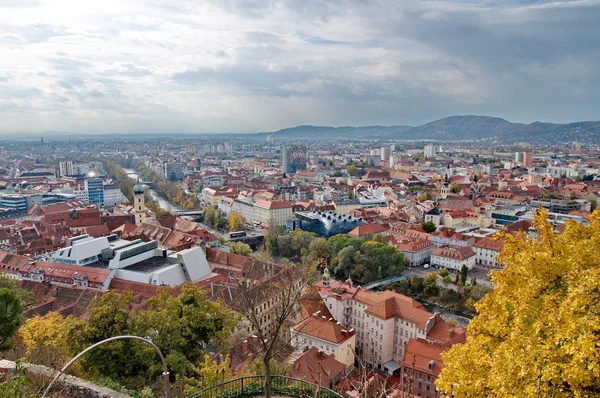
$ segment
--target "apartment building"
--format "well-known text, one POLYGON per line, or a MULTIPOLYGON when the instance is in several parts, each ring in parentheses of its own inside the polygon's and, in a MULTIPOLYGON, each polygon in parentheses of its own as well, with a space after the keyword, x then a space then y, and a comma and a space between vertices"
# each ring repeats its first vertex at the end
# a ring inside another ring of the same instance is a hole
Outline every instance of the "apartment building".
POLYGON ((413 239, 405 237, 393 246, 404 253, 404 257, 410 266, 418 266, 429 262, 431 258, 431 254, 435 248, 430 239, 418 239, 420 238, 413 239))
POLYGON ((260 199, 254 203, 254 220, 264 225, 277 225, 282 226, 286 225, 288 219, 292 217, 293 215, 292 203, 288 201, 268 201, 260 199))
POLYGON ((390 291, 376 293, 354 286, 349 282, 331 281, 327 271, 322 280, 315 284, 323 301, 335 320, 350 331, 356 331, 356 350, 359 356, 365 363, 391 375, 399 374, 406 346, 411 339, 418 339, 435 344, 447 344, 464 341, 465 335, 464 329, 452 326, 441 319, 439 315, 428 312, 421 303, 409 297, 390 291), (447 332, 450 328, 455 331, 451 334, 447 332))
POLYGON ((297 324, 290 329, 292 339, 291 344, 298 350, 302 350, 308 347, 314 347, 322 351, 326 354, 333 354, 335 359, 344 364, 348 370, 354 366, 355 357, 354 353, 356 348, 356 332, 347 329, 332 317, 328 317, 319 313, 316 313, 297 324))
POLYGON ((472 269, 475 266, 476 254, 471 248, 451 245, 445 245, 435 249, 432 253, 431 260, 432 264, 452 270, 460 271, 463 264, 467 266, 468 269, 472 269))
POLYGON ((501 240, 497 240, 492 237, 486 237, 481 239, 472 246, 476 254, 476 264, 491 268, 499 267, 501 265, 498 264, 497 257, 504 245, 504 242, 501 240))

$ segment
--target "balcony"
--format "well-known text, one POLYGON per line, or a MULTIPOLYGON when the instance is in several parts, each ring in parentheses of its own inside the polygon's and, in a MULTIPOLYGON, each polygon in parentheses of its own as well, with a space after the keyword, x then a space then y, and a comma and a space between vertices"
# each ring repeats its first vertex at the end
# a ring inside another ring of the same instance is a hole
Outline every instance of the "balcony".
MULTIPOLYGON (((188 396, 188 398, 222 398, 245 397, 260 397, 264 395, 264 376, 249 376, 230 380, 223 383, 211 386, 188 396)), ((333 398, 343 398, 334 391, 302 380, 283 376, 272 376, 271 388, 273 397, 296 397, 333 398)))

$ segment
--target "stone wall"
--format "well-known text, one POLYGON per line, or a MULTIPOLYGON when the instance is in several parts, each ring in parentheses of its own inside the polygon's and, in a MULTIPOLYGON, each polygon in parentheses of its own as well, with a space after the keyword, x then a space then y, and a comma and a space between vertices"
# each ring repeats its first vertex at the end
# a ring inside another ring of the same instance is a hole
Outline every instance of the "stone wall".
MULTIPOLYGON (((53 390, 60 391, 61 397, 84 398, 128 398, 130 396, 105 387, 98 386, 88 381, 67 375, 62 375, 53 387, 53 390)), ((27 374, 38 379, 46 379, 49 384, 56 372, 55 370, 39 365, 32 364, 27 366, 27 374)), ((13 377, 16 373, 16 362, 5 360, 0 360, 0 374, 4 374, 9 378, 13 377)))

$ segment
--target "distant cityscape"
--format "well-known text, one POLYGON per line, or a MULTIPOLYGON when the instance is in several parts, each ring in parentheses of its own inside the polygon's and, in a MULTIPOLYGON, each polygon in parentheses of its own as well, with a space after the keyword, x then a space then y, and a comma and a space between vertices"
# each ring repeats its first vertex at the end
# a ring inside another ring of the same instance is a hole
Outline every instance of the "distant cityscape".
MULTIPOLYGON (((465 327, 475 310, 456 301, 444 301, 442 291, 457 291, 460 282, 492 290, 487 271, 503 267, 497 257, 504 243, 494 238, 497 232, 534 235, 533 220, 538 209, 545 209, 556 232, 562 231, 570 220, 585 226, 600 197, 600 146, 596 143, 571 142, 567 145, 544 145, 524 143, 400 141, 363 139, 282 139, 273 134, 242 137, 127 138, 10 140, 0 142, 0 270, 37 294, 24 313, 28 317, 69 309, 76 316, 83 317, 94 296, 111 291, 132 291, 143 300, 152 298, 160 286, 176 287, 188 283, 205 288, 210 299, 235 307, 237 283, 245 279, 258 286, 283 271, 282 258, 304 258, 314 251, 318 238, 325 242, 325 254, 317 263, 318 274, 305 294, 317 298, 309 306, 304 298, 289 327, 290 376, 318 383, 346 395, 354 389, 358 362, 393 381, 390 388, 398 393, 407 391, 407 382, 415 396, 430 398, 441 396, 434 384, 442 366, 441 354, 466 339, 465 327), (430 299, 420 302, 406 289, 406 277, 425 281, 431 273, 439 272, 430 299), (354 258, 381 249, 387 263, 356 263, 354 258), (258 262, 264 265, 262 275, 249 276, 247 267, 258 262), (327 377, 315 375, 315 362, 324 365, 327 377)), ((238 370, 258 353, 232 345, 221 354, 230 355, 238 370)), ((269 331, 275 325, 268 315, 271 304, 265 304, 261 311, 261 327, 269 331)), ((240 327, 251 341, 256 325, 242 323, 240 327)))

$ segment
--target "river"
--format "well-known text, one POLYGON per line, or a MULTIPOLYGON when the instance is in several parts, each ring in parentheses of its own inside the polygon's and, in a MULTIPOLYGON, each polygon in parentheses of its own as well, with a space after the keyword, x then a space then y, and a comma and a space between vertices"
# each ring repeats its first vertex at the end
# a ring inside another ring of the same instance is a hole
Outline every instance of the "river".
MULTIPOLYGON (((156 192, 156 191, 152 189, 147 186, 144 186, 152 198, 158 202, 160 207, 165 210, 169 212, 178 211, 184 210, 182 208, 170 202, 164 197, 156 192)), ((135 170, 131 169, 124 169, 128 177, 132 179, 137 180, 139 175, 135 170)))
POLYGON ((447 309, 435 304, 427 302, 420 301, 427 310, 432 313, 440 313, 442 319, 447 320, 451 319, 452 323, 456 323, 457 325, 462 327, 466 327, 471 320, 471 318, 465 316, 455 311, 447 309))

